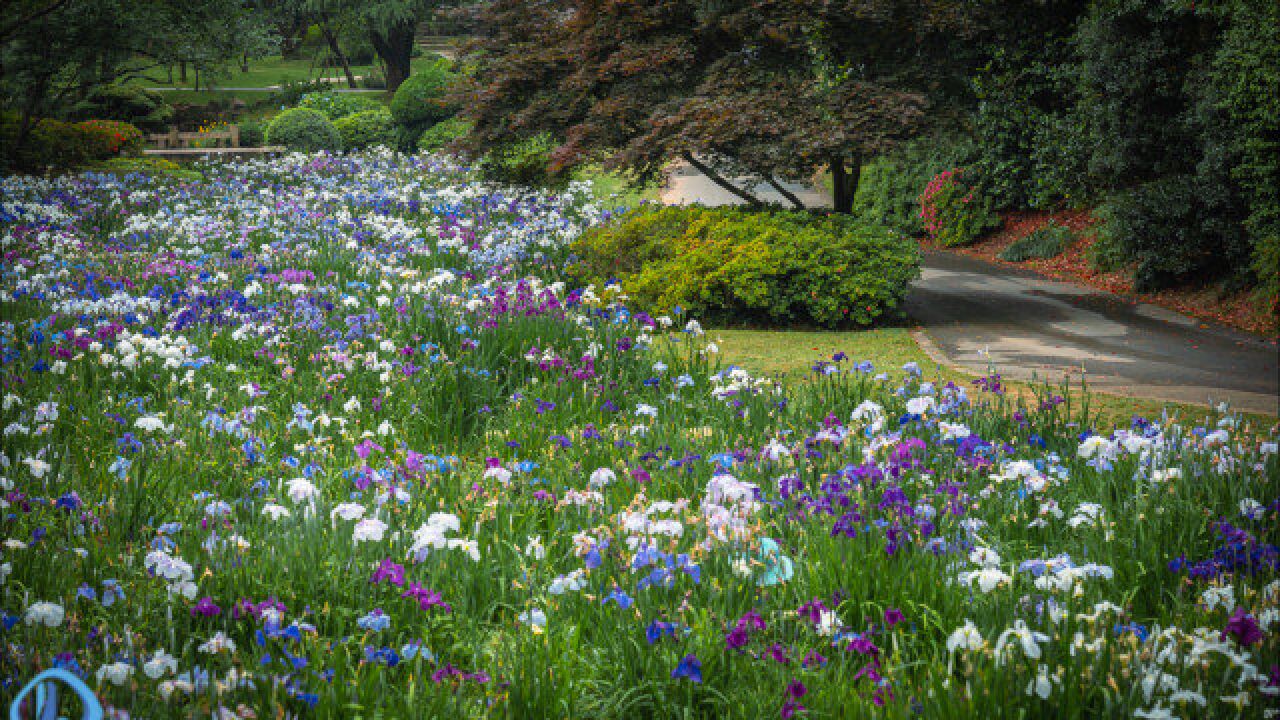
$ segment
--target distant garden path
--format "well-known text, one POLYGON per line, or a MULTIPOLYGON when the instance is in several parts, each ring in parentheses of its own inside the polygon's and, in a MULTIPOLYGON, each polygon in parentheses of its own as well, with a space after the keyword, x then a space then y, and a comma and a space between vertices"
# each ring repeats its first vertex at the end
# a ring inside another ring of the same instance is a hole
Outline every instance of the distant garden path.
MULTIPOLYGON (((1066 372, 1078 379, 1083 368, 1090 386, 1110 393, 1181 402, 1204 403, 1226 400, 1239 410, 1276 415, 1280 404, 1280 370, 1277 343, 1223 328, 1212 327, 1156 306, 1132 303, 1120 297, 1069 283, 1051 280, 1029 271, 996 265, 948 253, 926 253, 919 281, 907 301, 906 312, 926 332, 922 344, 938 361, 985 373, 989 365, 1011 380, 1060 379, 1066 372)), ((677 169, 661 197, 666 204, 701 202, 710 205, 730 204, 736 199, 690 168, 677 169)), ((762 200, 781 200, 760 189, 762 200)))

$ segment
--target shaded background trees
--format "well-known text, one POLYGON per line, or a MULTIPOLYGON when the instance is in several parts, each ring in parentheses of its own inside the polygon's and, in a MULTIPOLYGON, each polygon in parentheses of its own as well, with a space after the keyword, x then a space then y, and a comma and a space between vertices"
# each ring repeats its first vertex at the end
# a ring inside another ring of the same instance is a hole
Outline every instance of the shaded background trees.
MULTIPOLYGON (((837 209, 850 209, 860 162, 925 129, 929 102, 963 85, 963 40, 978 27, 972 18, 943 5, 893 1, 708 3, 678 0, 644 3, 498 1, 484 9, 480 22, 489 34, 475 45, 477 67, 467 112, 476 126, 471 138, 472 149, 548 134, 557 140, 552 163, 557 169, 599 160, 652 178, 672 157, 682 157, 730 189, 726 175, 747 175, 780 187, 778 180, 808 178, 819 168, 828 168, 834 179, 837 209)), ((757 204, 742 187, 730 190, 757 204)))
POLYGON ((463 106, 475 125, 467 144, 472 152, 536 137, 553 146, 548 165, 558 171, 598 161, 654 178, 672 158, 683 158, 749 203, 760 204, 745 187, 767 182, 793 205, 801 205, 779 182, 824 176, 837 212, 854 211, 862 166, 871 167, 878 187, 896 186, 908 199, 872 199, 890 216, 918 215, 922 181, 944 169, 965 169, 948 177, 963 188, 943 196, 970 202, 974 213, 1031 208, 1093 207, 1105 221, 1093 256, 1100 266, 1131 268, 1139 291, 1225 277, 1228 288, 1260 283, 1275 298, 1280 148, 1280 11, 1272 0, 1176 3, 1153 0, 915 2, 802 0, 606 2, 592 0, 496 0, 481 13, 487 35, 473 46, 476 72, 463 106), (886 177, 894 172, 911 175, 909 182, 886 177))
MULTIPOLYGON (((374 68, 361 80, 352 66, 378 61, 389 95, 408 81, 407 90, 390 111, 399 128, 393 141, 401 150, 438 149, 471 127, 451 148, 464 150, 500 179, 544 182, 599 163, 645 182, 663 177, 671 161, 682 159, 752 206, 762 205, 749 188, 771 185, 790 206, 803 207, 788 183, 816 183, 828 189, 836 212, 864 214, 908 234, 926 231, 920 199, 929 183, 949 171, 931 197, 967 206, 940 210, 968 229, 948 236, 968 241, 1010 210, 1088 208, 1104 220, 1090 255, 1099 267, 1131 271, 1140 291, 1212 279, 1234 289, 1259 283, 1276 298, 1280 233, 1280 10, 1274 0, 1222 0, 1210 4, 1157 0, 649 0, 197 0, 12 0, 0 22, 0 95, 8 154, 23 146, 39 118, 75 120, 125 114, 142 127, 164 123, 164 114, 131 78, 174 67, 204 79, 224 77, 257 55, 295 53, 304 36, 350 86, 383 87, 374 68), (410 66, 425 22, 463 16, 478 35, 458 68, 410 66), (467 116, 437 125, 457 107, 467 116), (440 95, 460 77, 449 103, 440 95)), ((314 83, 282 95, 284 105, 319 87, 314 83)))
POLYGON ((172 0, 59 0, 47 2, 34 1, 21 2, 14 22, 2 26, 0 38, 0 105, 17 115, 17 134, 8 151, 12 155, 26 142, 36 118, 63 113, 102 88, 178 63, 190 63, 197 69, 214 70, 246 54, 263 54, 272 48, 272 39, 250 8, 237 0, 206 0, 197 4, 172 0))

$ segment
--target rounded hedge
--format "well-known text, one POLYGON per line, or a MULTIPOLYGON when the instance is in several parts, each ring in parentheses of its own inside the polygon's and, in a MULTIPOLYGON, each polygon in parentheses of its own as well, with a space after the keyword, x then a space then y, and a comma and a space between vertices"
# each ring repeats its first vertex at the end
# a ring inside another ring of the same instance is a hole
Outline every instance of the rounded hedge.
POLYGON ((394 129, 391 115, 386 108, 379 107, 376 109, 360 112, 335 120, 334 125, 342 139, 343 147, 348 150, 357 150, 381 145, 388 146, 393 145, 394 129))
POLYGON ((405 80, 396 91, 390 105, 390 111, 397 125, 407 128, 417 128, 419 132, 414 134, 414 141, 425 127, 452 116, 455 110, 446 98, 455 76, 449 69, 447 62, 437 62, 405 80))
POLYGON ((601 285, 616 277, 640 308, 656 314, 682 307, 695 317, 728 324, 815 325, 830 328, 865 326, 892 314, 904 300, 910 283, 919 275, 919 248, 915 242, 885 228, 842 215, 822 216, 793 212, 759 212, 736 208, 672 207, 631 212, 613 223, 584 233, 572 246, 578 259, 572 269, 578 279, 601 285))
POLYGON ((423 131, 419 137, 416 144, 418 150, 426 152, 437 152, 441 150, 454 140, 466 136, 470 129, 471 123, 463 118, 453 117, 435 124, 423 131))
POLYGON ((282 145, 291 150, 307 152, 325 151, 336 152, 342 148, 341 137, 331 121, 322 113, 313 109, 299 107, 287 110, 278 115, 272 120, 267 129, 266 140, 269 145, 282 145))

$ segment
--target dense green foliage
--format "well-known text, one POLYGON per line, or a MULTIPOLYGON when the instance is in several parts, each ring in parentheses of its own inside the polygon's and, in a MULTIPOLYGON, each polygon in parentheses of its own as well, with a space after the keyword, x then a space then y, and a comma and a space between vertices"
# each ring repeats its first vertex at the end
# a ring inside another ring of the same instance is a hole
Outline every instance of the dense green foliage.
POLYGON ((163 123, 164 119, 137 105, 151 100, 140 96, 125 97, 110 88, 181 63, 208 78, 226 71, 231 62, 261 56, 272 47, 270 34, 253 4, 235 0, 204 0, 197 2, 174 0, 9 0, 0 15, 0 109, 17 114, 15 140, 0 148, 8 157, 4 164, 22 168, 22 159, 34 155, 26 146, 39 118, 71 120, 103 116, 98 109, 111 109, 111 119, 163 123), (135 117, 116 114, 126 103, 142 114, 135 117))
POLYGON ((1072 232, 1069 228, 1052 223, 1036 230, 1024 237, 1019 239, 1006 248, 998 255, 1000 259, 1011 262, 1024 262, 1031 259, 1047 259, 1056 257, 1066 250, 1075 239, 1072 232))
POLYGON ((857 213, 910 235, 927 232, 945 246, 969 243, 995 224, 991 211, 1093 206, 1106 223, 1091 253, 1101 268, 1132 271, 1139 290, 1154 290, 1177 284, 1223 281, 1228 290, 1253 282, 1269 303, 1280 295, 1280 5, 1262 0, 1232 0, 1214 4, 1170 3, 1159 0, 1098 0, 1088 3, 1049 1, 1007 3, 988 20, 982 56, 969 70, 969 96, 955 96, 956 121, 972 147, 929 136, 865 163, 855 205, 857 213), (928 186, 945 169, 961 169, 966 187, 928 186), (939 192, 933 209, 919 207, 918 196, 939 192))
POLYGON ((483 178, 490 181, 511 184, 546 188, 563 186, 569 178, 564 173, 554 173, 549 170, 550 157, 556 143, 549 135, 543 134, 532 138, 508 143, 493 148, 479 160, 478 166, 483 178))
POLYGON ((293 108, 283 112, 275 117, 267 128, 266 141, 269 145, 281 145, 290 149, 311 152, 322 150, 332 152, 336 152, 342 149, 342 139, 332 122, 321 112, 307 108, 293 108))
POLYGON ((854 214, 908 235, 920 235, 924 230, 920 212, 920 195, 931 179, 944 170, 965 165, 973 158, 974 144, 966 139, 943 135, 920 138, 906 143, 895 151, 877 158, 862 167, 860 180, 854 202, 854 214))
POLYGON ((7 147, 13 142, 15 151, 0 159, 0 168, 4 168, 2 160, 8 159, 14 163, 13 168, 29 170, 60 170, 73 169, 97 163, 119 155, 135 154, 141 150, 143 143, 142 133, 136 127, 124 122, 104 120, 94 120, 72 123, 51 119, 40 119, 33 124, 24 143, 17 143, 19 119, 11 115, 0 116, 0 144, 7 147))
POLYGON ((1100 0, 1087 4, 1053 3, 1010 15, 1006 30, 991 37, 991 60, 973 76, 977 107, 972 117, 981 152, 975 167, 979 182, 1001 208, 1099 204, 1110 227, 1103 227, 1094 258, 1109 268, 1132 267, 1137 288, 1150 291, 1175 284, 1227 278, 1230 288, 1246 281, 1261 282, 1265 297, 1277 298, 1276 261, 1280 239, 1280 37, 1280 6, 1265 0, 1233 0, 1210 4, 1164 2, 1157 0, 1100 0))
POLYGON ((436 152, 441 150, 454 141, 466 136, 470 129, 470 123, 461 117, 453 117, 435 124, 423 131, 417 141, 417 149, 421 151, 436 152))
POLYGON ((456 110, 448 97, 456 78, 447 61, 441 61, 415 74, 397 88, 390 105, 390 111, 395 121, 399 147, 404 150, 413 150, 422 132, 435 124, 452 116, 456 110))
POLYGON ((136 86, 115 84, 99 88, 72 108, 69 116, 79 119, 103 118, 128 122, 144 130, 161 131, 174 116, 174 108, 164 101, 160 93, 136 86))
POLYGON ((308 93, 303 95, 298 103, 299 107, 310 108, 321 112, 332 121, 360 113, 383 109, 383 104, 368 96, 352 93, 341 93, 330 91, 308 93))
POLYGON ((395 136, 392 117, 386 108, 379 107, 375 109, 359 112, 340 118, 334 122, 334 126, 341 137, 343 148, 347 150, 356 150, 379 146, 392 146, 395 136))
POLYGON ((948 248, 971 244, 989 230, 999 226, 1001 218, 992 210, 990 197, 983 192, 983 187, 962 169, 943 170, 931 180, 920 196, 920 215, 925 232, 935 242, 948 248))
POLYGON ((1107 205, 1105 233, 1113 251, 1117 251, 1126 262, 1136 262, 1134 273, 1135 287, 1142 292, 1196 280, 1203 273, 1220 275, 1248 265, 1249 247, 1242 225, 1234 219, 1236 212, 1224 205, 1230 201, 1229 192, 1220 184, 1205 181, 1195 175, 1177 175, 1150 182, 1114 196, 1107 205))
POLYGON ((240 145, 243 147, 260 147, 264 144, 265 138, 265 128, 261 120, 251 118, 241 121, 238 125, 240 132, 240 145))
POLYGON ((590 231, 575 245, 581 276, 602 286, 614 279, 621 281, 639 307, 655 312, 666 312, 678 307, 715 322, 732 323, 755 322, 814 325, 832 328, 868 325, 893 316, 905 296, 908 284, 919 274, 919 256, 916 244, 876 225, 868 225, 846 215, 818 216, 789 212, 760 212, 729 208, 671 207, 630 213, 614 224, 590 231))
POLYGON ((1253 269, 1260 282, 1262 295, 1275 307, 1280 298, 1280 135, 1280 3, 1236 1, 1228 4, 1230 21, 1212 65, 1211 99, 1223 118, 1230 145, 1236 152, 1230 171, 1233 180, 1239 183, 1248 203, 1249 213, 1246 223, 1253 245, 1253 269))

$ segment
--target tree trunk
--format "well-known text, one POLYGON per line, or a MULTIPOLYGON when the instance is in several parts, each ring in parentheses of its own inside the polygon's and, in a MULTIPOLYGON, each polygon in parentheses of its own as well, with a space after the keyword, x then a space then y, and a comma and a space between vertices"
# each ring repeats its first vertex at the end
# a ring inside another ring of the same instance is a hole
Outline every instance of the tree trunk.
POLYGON ((185 60, 179 62, 179 79, 180 83, 187 83, 187 65, 185 60))
POLYGON ((321 30, 326 40, 331 52, 339 62, 345 74, 348 84, 351 89, 356 89, 358 86, 353 74, 348 58, 341 49, 336 36, 327 21, 320 23, 321 30))
POLYGON ((411 22, 394 25, 384 33, 374 29, 370 29, 370 42, 385 67, 387 90, 392 93, 408 78, 411 70, 410 65, 414 40, 414 26, 411 22))
POLYGON ((734 195, 742 199, 753 206, 760 206, 764 204, 758 198, 746 191, 735 186, 708 166, 701 162, 690 152, 683 152, 682 158, 714 183, 734 195))
POLYGON ((803 210, 807 208, 798 197, 789 191, 777 180, 772 175, 766 174, 765 177, 767 181, 779 194, 792 203, 795 208, 799 210, 803 210))
POLYGON ((838 213, 851 213, 854 199, 860 178, 861 166, 859 158, 854 158, 850 169, 845 168, 843 159, 833 155, 830 159, 830 167, 833 184, 833 210, 838 213))
MULTIPOLYGON (((23 103, 16 135, 13 143, 9 150, 9 167, 18 168, 20 164, 20 151, 27 146, 30 135, 38 121, 38 112, 52 79, 48 74, 43 74, 37 82, 30 86, 23 103)), ((25 170, 29 170, 34 168, 19 168, 25 170)))
POLYGON ((280 50, 282 59, 293 59, 296 55, 301 45, 301 41, 298 37, 299 29, 295 27, 286 30, 282 28, 279 32, 281 39, 280 50))

